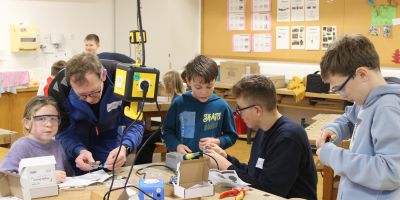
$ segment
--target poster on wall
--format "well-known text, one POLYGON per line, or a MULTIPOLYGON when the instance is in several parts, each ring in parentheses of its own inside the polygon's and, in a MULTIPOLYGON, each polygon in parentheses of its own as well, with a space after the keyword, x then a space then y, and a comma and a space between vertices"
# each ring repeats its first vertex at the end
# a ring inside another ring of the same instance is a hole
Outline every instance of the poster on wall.
POLYGON ((289 22, 290 20, 290 0, 277 0, 277 22, 289 22))
POLYGON ((291 49, 304 49, 305 47, 305 27, 303 26, 292 26, 291 29, 291 49))
POLYGON ((235 52, 250 52, 251 47, 250 46, 251 44, 250 39, 250 34, 234 34, 233 37, 232 43, 233 43, 232 47, 233 47, 232 51, 235 52))
POLYGON ((228 0, 228 13, 234 13, 232 12, 240 13, 244 13, 245 11, 245 0, 228 0))
POLYGON ((320 26, 307 26, 306 29, 306 40, 305 40, 306 45, 305 49, 308 50, 319 50, 320 48, 320 26))
POLYGON ((321 49, 324 50, 326 50, 328 48, 329 44, 333 42, 336 38, 336 26, 322 26, 322 45, 321 49))
POLYGON ((271 10, 271 0, 252 0, 252 12, 270 12, 271 10))
POLYGON ((289 49, 289 26, 277 26, 276 29, 276 49, 289 49))
POLYGON ((272 34, 253 34, 253 52, 271 52, 272 50, 272 34))
POLYGON ((245 14, 243 13, 229 13, 228 16, 228 30, 245 30, 245 14))
POLYGON ((268 31, 271 30, 272 18, 270 13, 252 13, 252 30, 264 30, 268 31))
POLYGON ((318 21, 319 19, 319 0, 306 0, 305 3, 305 20, 308 21, 318 21))
POLYGON ((304 21, 304 4, 304 0, 291 0, 291 6, 290 4, 291 10, 291 21, 304 21))

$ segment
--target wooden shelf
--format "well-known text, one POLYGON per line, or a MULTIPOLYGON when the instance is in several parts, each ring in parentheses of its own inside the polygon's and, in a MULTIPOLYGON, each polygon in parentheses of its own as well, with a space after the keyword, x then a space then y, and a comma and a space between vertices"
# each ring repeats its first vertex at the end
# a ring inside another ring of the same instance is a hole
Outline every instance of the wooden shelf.
POLYGON ((306 110, 319 111, 326 112, 343 113, 343 110, 341 109, 324 108, 319 107, 307 106, 290 105, 286 104, 285 104, 278 104, 278 107, 287 108, 299 109, 306 110))

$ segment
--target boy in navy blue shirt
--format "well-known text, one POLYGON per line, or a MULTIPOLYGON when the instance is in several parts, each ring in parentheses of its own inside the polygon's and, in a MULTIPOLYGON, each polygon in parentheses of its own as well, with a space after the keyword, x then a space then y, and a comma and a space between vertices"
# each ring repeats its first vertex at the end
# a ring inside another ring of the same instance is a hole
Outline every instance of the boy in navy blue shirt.
POLYGON ((185 66, 187 84, 193 89, 180 96, 176 97, 167 113, 163 128, 162 138, 170 151, 175 151, 183 154, 191 152, 197 152, 203 150, 207 143, 213 143, 225 149, 233 145, 238 137, 234 125, 233 113, 226 101, 222 99, 213 93, 215 84, 218 74, 217 64, 211 59, 203 55, 199 55, 185 66))
MULTIPOLYGON (((276 96, 276 91, 272 81, 262 75, 251 75, 243 78, 233 86, 232 92, 237 99, 237 107, 236 112, 241 116, 248 127, 257 131, 251 151, 249 162, 245 164, 240 162, 235 158, 226 154, 224 150, 213 144, 207 144, 207 150, 210 156, 216 159, 220 170, 235 170, 239 177, 253 187, 286 198, 302 198, 310 200, 317 200, 316 194, 317 176, 312 153, 306 133, 302 127, 285 117, 281 115, 277 109, 276 96)), ((214 167, 216 167, 214 160, 210 159, 214 167)))

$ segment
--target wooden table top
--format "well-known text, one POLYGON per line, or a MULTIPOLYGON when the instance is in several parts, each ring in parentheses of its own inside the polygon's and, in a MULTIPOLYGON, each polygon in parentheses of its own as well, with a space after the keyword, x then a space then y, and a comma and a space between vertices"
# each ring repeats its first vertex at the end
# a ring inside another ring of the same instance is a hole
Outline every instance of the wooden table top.
POLYGON ((333 121, 340 116, 342 115, 338 114, 319 114, 315 116, 311 119, 315 121, 314 122, 310 124, 307 128, 305 128, 306 131, 311 145, 315 144, 316 140, 319 135, 322 128, 324 126, 329 123, 333 121))

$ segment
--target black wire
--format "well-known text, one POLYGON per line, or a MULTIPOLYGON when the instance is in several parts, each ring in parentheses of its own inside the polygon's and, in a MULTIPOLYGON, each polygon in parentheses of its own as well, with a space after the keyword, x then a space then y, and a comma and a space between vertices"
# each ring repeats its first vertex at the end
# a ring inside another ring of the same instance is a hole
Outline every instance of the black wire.
POLYGON ((169 167, 165 165, 157 164, 153 165, 150 165, 139 169, 134 173, 138 176, 140 176, 146 174, 144 173, 140 173, 141 171, 149 168, 156 167, 164 167, 171 171, 172 172, 176 175, 176 171, 169 167))
POLYGON ((138 156, 141 152, 142 150, 147 144, 154 136, 156 132, 155 132, 151 134, 143 144, 140 149, 136 152, 136 155, 133 161, 128 174, 126 181, 124 185, 126 186, 132 173, 133 168, 134 164, 135 163, 137 158, 138 158, 138 156))
MULTIPOLYGON (((136 119, 126 128, 124 130, 121 137, 119 148, 117 152, 117 154, 114 160, 112 168, 112 179, 109 190, 107 198, 107 200, 109 199, 109 195, 111 190, 114 183, 115 171, 114 172, 116 161, 120 153, 122 147, 122 143, 128 129, 130 128, 135 124, 142 114, 142 111, 141 111, 136 119)), ((103 199, 104 199, 106 195, 105 194, 103 199)))
POLYGON ((203 152, 203 154, 204 154, 210 157, 216 162, 217 167, 218 171, 220 169, 217 161, 214 157, 209 154, 203 152))
MULTIPOLYGON (((129 43, 129 57, 133 56, 131 54, 131 47, 132 49, 130 42, 129 43)), ((135 59, 136 59, 136 58, 135 57, 135 59)))
POLYGON ((145 67, 145 51, 143 30, 142 24, 141 11, 140 0, 137 0, 137 13, 139 25, 139 29, 141 37, 141 40, 140 40, 142 47, 142 67, 145 67))
MULTIPOLYGON (((108 195, 109 196, 112 191, 114 191, 122 189, 126 189, 126 187, 133 187, 135 188, 144 194, 148 197, 149 197, 154 200, 156 200, 155 198, 150 195, 146 193, 138 187, 133 185, 130 186, 120 187, 109 190, 105 195, 108 195)), ((104 196, 103 199, 104 200, 104 196)))
MULTIPOLYGON (((139 111, 138 109, 139 114, 135 120, 126 128, 125 128, 121 137, 119 148, 113 164, 112 171, 112 179, 109 190, 110 191, 111 191, 112 187, 114 183, 115 169, 115 164, 120 152, 122 147, 122 143, 127 131, 140 117, 143 114, 144 104, 146 100, 146 96, 148 91, 148 88, 143 88, 143 95, 141 103, 139 101, 138 105, 139 111)), ((130 173, 124 186, 126 187, 128 181, 130 176, 130 173)), ((107 198, 107 200, 109 199, 110 192, 109 192, 107 198)), ((136 161, 136 156, 135 159, 136 161)))

